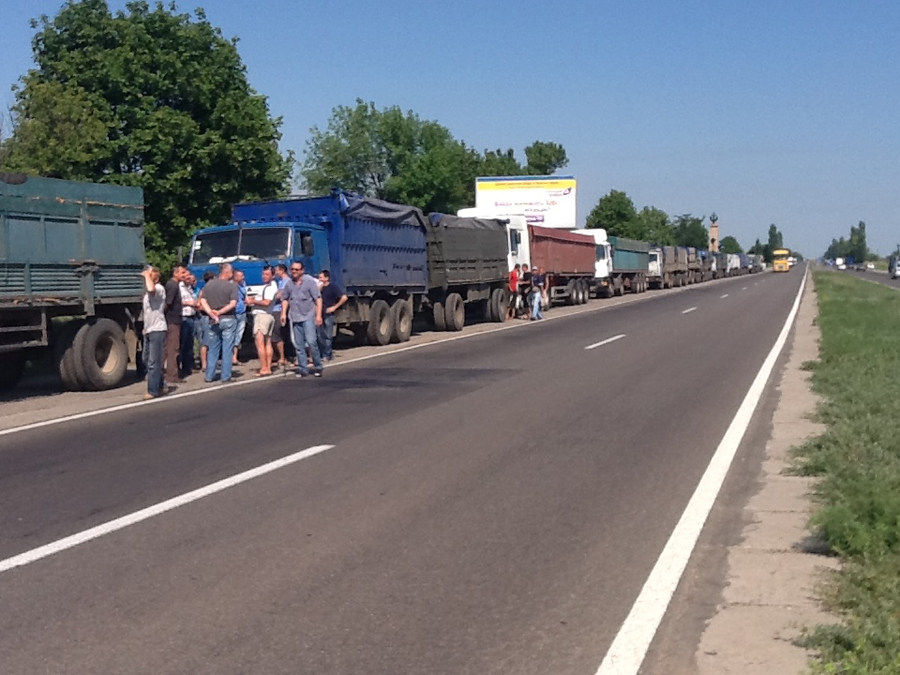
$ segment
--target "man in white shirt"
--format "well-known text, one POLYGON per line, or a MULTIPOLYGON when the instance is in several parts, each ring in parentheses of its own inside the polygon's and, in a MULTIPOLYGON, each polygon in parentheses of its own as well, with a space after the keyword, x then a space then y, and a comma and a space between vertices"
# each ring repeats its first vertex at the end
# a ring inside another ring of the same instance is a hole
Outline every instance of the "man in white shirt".
POLYGON ((253 333, 260 364, 260 368, 257 377, 271 375, 273 352, 272 337, 275 327, 275 318, 271 310, 279 290, 277 283, 274 279, 274 269, 267 265, 263 268, 262 275, 263 286, 258 297, 248 297, 246 301, 252 312, 253 324, 253 333))
POLYGON ((179 287, 182 303, 182 320, 180 336, 179 363, 179 374, 182 379, 191 374, 194 363, 194 349, 195 327, 198 302, 194 298, 194 287, 197 279, 191 274, 187 274, 184 280, 180 282, 179 287))
POLYGON ((165 289, 160 283, 160 271, 153 267, 147 267, 141 273, 144 279, 145 287, 145 292, 143 296, 143 333, 144 337, 143 356, 146 371, 147 383, 147 393, 145 399, 154 399, 169 392, 163 383, 163 372, 164 350, 167 332, 167 325, 165 317, 166 293, 165 289))

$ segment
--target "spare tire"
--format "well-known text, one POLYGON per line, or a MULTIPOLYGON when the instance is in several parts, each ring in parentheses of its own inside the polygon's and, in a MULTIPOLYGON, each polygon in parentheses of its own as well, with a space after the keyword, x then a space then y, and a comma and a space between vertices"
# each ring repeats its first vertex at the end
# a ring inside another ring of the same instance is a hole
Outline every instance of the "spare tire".
POLYGON ((128 352, 123 330, 114 320, 102 317, 94 323, 88 325, 82 339, 75 341, 81 346, 76 355, 81 364, 79 380, 83 374, 86 387, 93 390, 107 390, 120 384, 127 368, 128 352))

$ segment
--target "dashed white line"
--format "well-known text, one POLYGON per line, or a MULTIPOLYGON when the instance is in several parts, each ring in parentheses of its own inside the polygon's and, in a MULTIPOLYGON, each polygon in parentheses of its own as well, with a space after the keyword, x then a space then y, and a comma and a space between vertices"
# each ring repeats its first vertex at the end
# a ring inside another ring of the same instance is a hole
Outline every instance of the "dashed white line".
POLYGON ((724 294, 719 297, 722 299, 729 297, 729 294, 724 294))
POLYGON ((591 350, 596 348, 616 341, 625 337, 625 334, 621 334, 606 339, 602 341, 586 346, 584 350, 591 350))
POLYGON ((596 675, 637 675, 648 649, 683 573, 710 511, 715 501, 775 364, 785 344, 799 307, 806 281, 804 276, 791 310, 775 343, 763 363, 711 460, 632 608, 601 663, 596 675))
POLYGON ((680 313, 685 314, 695 311, 697 309, 696 305, 695 307, 691 307, 682 311, 682 312, 680 313))
POLYGON ((200 499, 321 453, 334 447, 333 445, 318 445, 268 463, 162 502, 64 538, 0 561, 0 573, 35 562, 41 559, 148 519, 200 499))

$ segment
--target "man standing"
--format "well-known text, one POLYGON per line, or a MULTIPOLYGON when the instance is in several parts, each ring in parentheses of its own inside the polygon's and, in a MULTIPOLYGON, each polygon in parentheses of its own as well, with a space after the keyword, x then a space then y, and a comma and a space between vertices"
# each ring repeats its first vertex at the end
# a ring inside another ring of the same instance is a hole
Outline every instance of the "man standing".
POLYGON ((245 276, 243 270, 235 270, 233 280, 238 290, 238 299, 235 312, 237 323, 232 359, 233 365, 239 365, 238 354, 246 326, 247 312, 247 286, 245 282, 245 276))
POLYGON ((317 340, 317 327, 322 325, 322 299, 316 278, 304 273, 303 263, 295 260, 290 267, 291 280, 281 290, 282 300, 281 325, 286 325, 289 316, 297 355, 298 368, 297 377, 305 377, 310 374, 304 351, 304 345, 309 348, 313 362, 313 376, 321 377, 323 368, 317 340))
POLYGON ((263 285, 258 297, 251 297, 246 301, 252 309, 253 333, 260 364, 259 377, 270 375, 272 371, 273 348, 271 339, 275 325, 275 320, 271 311, 271 307, 278 293, 277 285, 273 278, 273 268, 267 265, 262 270, 263 285))
POLYGON ((280 321, 282 309, 281 292, 290 279, 287 272, 287 268, 284 264, 278 263, 275 268, 275 281, 279 292, 275 301, 270 308, 274 318, 274 326, 271 340, 273 348, 273 360, 277 358, 273 365, 277 365, 283 368, 287 366, 287 361, 285 355, 285 340, 288 339, 289 330, 289 326, 285 327, 280 321))
POLYGON ((144 397, 145 400, 159 397, 168 392, 163 383, 163 365, 164 351, 167 335, 167 326, 165 316, 166 290, 160 283, 160 274, 157 268, 148 267, 141 272, 144 279, 145 290, 142 301, 143 309, 143 333, 144 339, 143 356, 147 380, 147 393, 144 397))
POLYGON ((521 267, 520 263, 516 263, 513 270, 509 272, 508 283, 508 288, 510 295, 509 303, 507 311, 507 319, 514 319, 516 316, 518 299, 519 297, 519 275, 521 267))
POLYGON ((183 378, 191 374, 194 364, 194 344, 197 309, 197 302, 194 298, 194 287, 196 283, 196 278, 188 272, 179 286, 182 303, 182 322, 180 334, 180 371, 179 375, 183 378))
POLYGON ((219 266, 219 275, 203 288, 200 300, 202 309, 209 315, 209 342, 205 375, 205 382, 212 382, 215 375, 217 363, 221 357, 221 382, 226 383, 231 379, 232 363, 232 354, 237 321, 235 316, 238 294, 237 287, 231 280, 233 276, 233 269, 230 263, 224 263, 219 266))
POLYGON ((335 320, 335 313, 348 299, 343 289, 331 282, 330 270, 322 270, 318 276, 323 309, 323 323, 317 329, 319 347, 322 359, 326 361, 333 361, 333 344, 335 320))
POLYGON ((531 321, 543 319, 543 315, 541 309, 541 301, 544 288, 545 279, 544 275, 540 273, 537 266, 533 266, 531 273, 531 288, 532 310, 531 321))
POLYGON ((165 381, 170 384, 184 382, 179 373, 178 360, 181 342, 181 327, 183 319, 182 312, 183 308, 181 292, 181 282, 186 278, 187 270, 183 265, 176 265, 173 270, 171 279, 165 285, 166 300, 165 307, 165 317, 167 325, 167 334, 165 344, 165 381))

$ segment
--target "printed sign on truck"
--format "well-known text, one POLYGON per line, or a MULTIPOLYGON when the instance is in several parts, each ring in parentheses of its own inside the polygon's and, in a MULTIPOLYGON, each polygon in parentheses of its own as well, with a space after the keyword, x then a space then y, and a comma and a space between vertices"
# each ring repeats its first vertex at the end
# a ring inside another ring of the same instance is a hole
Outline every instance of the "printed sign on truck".
POLYGON ((511 177, 476 177, 476 208, 500 214, 523 214, 529 224, 545 227, 571 229, 576 228, 576 179, 572 176, 515 176, 511 177))

